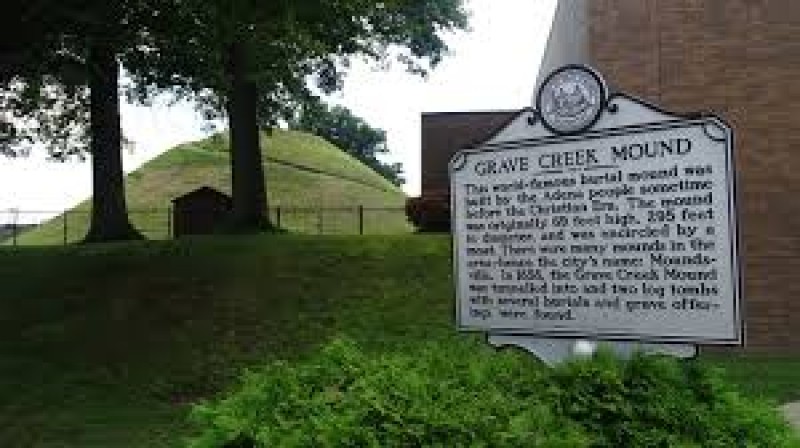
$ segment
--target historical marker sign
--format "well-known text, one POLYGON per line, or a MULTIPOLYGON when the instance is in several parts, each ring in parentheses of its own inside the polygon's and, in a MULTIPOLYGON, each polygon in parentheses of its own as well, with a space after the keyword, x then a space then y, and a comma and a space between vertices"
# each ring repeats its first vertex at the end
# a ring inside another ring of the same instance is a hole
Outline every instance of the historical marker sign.
POLYGON ((555 72, 543 86, 537 100, 538 112, 527 111, 535 120, 520 118, 505 132, 480 147, 460 152, 450 164, 458 322, 461 329, 504 334, 526 334, 551 337, 589 337, 598 339, 717 344, 739 344, 742 340, 732 130, 715 116, 675 117, 623 94, 607 98, 601 77, 587 68, 571 66, 555 72))

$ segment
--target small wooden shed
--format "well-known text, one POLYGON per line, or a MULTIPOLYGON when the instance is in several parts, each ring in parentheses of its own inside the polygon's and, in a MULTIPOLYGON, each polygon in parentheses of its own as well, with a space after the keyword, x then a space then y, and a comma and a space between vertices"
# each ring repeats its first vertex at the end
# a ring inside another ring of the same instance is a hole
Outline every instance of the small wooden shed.
POLYGON ((173 220, 173 234, 175 238, 185 235, 211 234, 222 224, 227 220, 232 209, 232 198, 226 194, 207 186, 204 186, 171 200, 173 204, 172 216, 173 220))

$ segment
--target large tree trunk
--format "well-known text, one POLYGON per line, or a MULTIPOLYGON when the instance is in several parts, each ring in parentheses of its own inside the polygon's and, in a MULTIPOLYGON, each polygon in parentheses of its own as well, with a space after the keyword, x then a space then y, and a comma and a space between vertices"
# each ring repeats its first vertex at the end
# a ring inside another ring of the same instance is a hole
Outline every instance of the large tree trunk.
POLYGON ((90 123, 91 141, 90 145, 92 164, 93 190, 90 227, 84 242, 93 242, 141 239, 142 237, 129 222, 124 191, 124 176, 122 164, 120 110, 118 87, 119 68, 113 47, 106 43, 97 41, 90 46, 88 59, 90 98, 90 123))
POLYGON ((233 205, 232 224, 234 230, 240 232, 253 232, 269 228, 269 218, 264 214, 267 207, 264 174, 259 138, 259 131, 257 119, 257 84, 247 78, 246 53, 242 43, 234 43, 228 49, 228 76, 230 84, 227 107, 229 119, 233 205))

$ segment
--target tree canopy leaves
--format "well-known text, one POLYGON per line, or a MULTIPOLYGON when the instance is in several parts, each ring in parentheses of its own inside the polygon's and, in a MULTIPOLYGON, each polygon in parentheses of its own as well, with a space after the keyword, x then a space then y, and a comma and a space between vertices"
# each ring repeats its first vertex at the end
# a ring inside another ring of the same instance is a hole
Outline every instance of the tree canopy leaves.
POLYGON ((145 31, 160 19, 159 8, 162 0, 128 0, 111 2, 96 0, 6 0, 4 4, 4 17, 0 22, 0 109, 0 154, 16 155, 34 143, 44 144, 53 158, 62 159, 87 151, 89 147, 89 89, 90 71, 97 68, 88 59, 91 44, 100 42, 111 47, 116 59, 125 63, 139 59, 138 54, 146 50, 141 44, 145 31))
POLYGON ((172 89, 180 95, 200 100, 206 115, 219 117, 225 114, 225 101, 232 88, 230 72, 232 43, 241 46, 246 56, 246 79, 256 84, 258 95, 258 120, 262 125, 271 126, 294 115, 300 106, 313 97, 312 85, 323 92, 331 92, 341 88, 342 78, 353 56, 384 63, 393 59, 415 74, 424 74, 440 61, 448 49, 441 34, 465 28, 467 17, 460 0, 391 0, 387 1, 343 0, 183 0, 163 3, 169 19, 154 23, 144 35, 146 51, 131 52, 126 59, 137 86, 137 92, 141 98, 147 98, 151 89, 172 89))
POLYGON ((398 163, 387 164, 380 161, 377 155, 388 153, 385 131, 371 126, 363 119, 354 115, 349 109, 341 106, 329 106, 321 102, 310 102, 304 106, 296 118, 289 122, 289 126, 294 129, 301 130, 320 136, 370 167, 396 185, 402 185, 405 181, 402 176, 403 171, 402 164, 398 163))

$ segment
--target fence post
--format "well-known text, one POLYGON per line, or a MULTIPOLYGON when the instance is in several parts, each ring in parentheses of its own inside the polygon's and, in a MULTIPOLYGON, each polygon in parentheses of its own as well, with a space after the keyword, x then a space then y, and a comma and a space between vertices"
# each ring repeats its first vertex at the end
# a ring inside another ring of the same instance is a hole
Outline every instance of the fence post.
POLYGON ((17 209, 13 209, 12 233, 12 243, 15 248, 17 246, 17 242, 18 222, 19 210, 17 209))
POLYGON ((280 205, 277 205, 275 211, 276 209, 276 226, 277 228, 281 228, 281 209, 280 205))
POLYGON ((319 209, 318 207, 318 234, 323 234, 323 210, 321 206, 319 209))
POLYGON ((66 245, 68 241, 68 210, 65 210, 63 214, 63 245, 66 245))
POLYGON ((364 206, 359 204, 358 209, 358 217, 359 235, 363 235, 364 233, 364 206))
POLYGON ((168 206, 166 210, 167 210, 167 232, 166 239, 168 240, 172 238, 172 207, 168 206))

